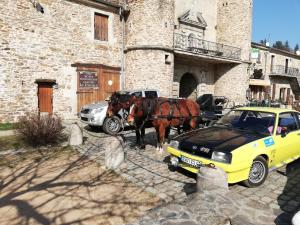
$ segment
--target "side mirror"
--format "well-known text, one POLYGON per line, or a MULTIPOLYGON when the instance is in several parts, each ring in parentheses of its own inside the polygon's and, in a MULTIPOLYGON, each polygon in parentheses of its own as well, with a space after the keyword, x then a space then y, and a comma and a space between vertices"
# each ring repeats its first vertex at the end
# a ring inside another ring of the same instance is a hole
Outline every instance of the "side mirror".
POLYGON ((281 132, 281 137, 283 138, 287 136, 288 132, 288 131, 287 127, 282 127, 281 132))

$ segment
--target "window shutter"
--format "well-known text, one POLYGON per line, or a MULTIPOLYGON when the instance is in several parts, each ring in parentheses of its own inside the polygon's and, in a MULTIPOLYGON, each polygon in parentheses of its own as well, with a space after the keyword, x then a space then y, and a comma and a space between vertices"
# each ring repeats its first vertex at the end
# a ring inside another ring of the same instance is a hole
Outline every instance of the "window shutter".
POLYGON ((98 40, 104 41, 108 41, 108 16, 95 13, 94 22, 94 38, 98 40))

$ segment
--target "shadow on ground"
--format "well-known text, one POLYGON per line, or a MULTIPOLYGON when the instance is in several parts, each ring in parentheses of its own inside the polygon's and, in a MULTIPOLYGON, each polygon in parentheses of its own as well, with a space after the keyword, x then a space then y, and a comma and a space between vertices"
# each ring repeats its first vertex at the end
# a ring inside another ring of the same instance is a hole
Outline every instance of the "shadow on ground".
POLYGON ((135 219, 141 215, 147 210, 153 207, 158 203, 158 199, 151 196, 135 186, 131 183, 125 181, 112 172, 103 170, 95 163, 91 161, 84 156, 79 156, 74 152, 70 150, 61 152, 44 152, 27 154, 26 156, 22 155, 8 156, 1 159, 0 170, 0 216, 0 224, 30 224, 35 223, 46 224, 121 224, 129 222, 135 219))
POLYGON ((275 223, 278 225, 287 225, 291 224, 291 220, 294 214, 300 210, 300 159, 297 160, 287 165, 286 170, 287 182, 282 193, 278 196, 277 201, 280 208, 283 212, 276 218, 275 223))

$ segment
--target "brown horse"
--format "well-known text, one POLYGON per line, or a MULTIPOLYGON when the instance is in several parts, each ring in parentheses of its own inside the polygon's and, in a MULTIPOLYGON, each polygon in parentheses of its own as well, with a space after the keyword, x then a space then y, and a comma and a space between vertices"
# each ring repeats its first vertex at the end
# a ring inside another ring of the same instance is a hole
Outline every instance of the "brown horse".
POLYGON ((136 126, 143 126, 143 122, 141 123, 140 121, 145 121, 150 120, 153 126, 156 130, 158 144, 157 145, 157 149, 162 152, 162 146, 165 141, 165 139, 168 135, 170 127, 175 127, 179 129, 188 130, 197 128, 198 121, 200 114, 200 110, 199 105, 195 102, 191 100, 187 99, 175 99, 159 98, 155 100, 149 100, 145 103, 144 99, 136 99, 130 109, 129 115, 126 120, 131 124, 136 124, 136 126), (148 109, 150 105, 153 109, 148 109))
MULTIPOLYGON (((133 96, 132 95, 115 92, 112 95, 109 102, 107 112, 107 116, 109 117, 113 116, 117 116, 120 110, 123 110, 123 115, 124 119, 126 119, 131 105, 135 102, 140 100, 141 99, 145 100, 150 99, 156 99, 154 98, 145 98, 133 96)), ((139 148, 145 148, 144 140, 145 132, 145 128, 147 127, 151 127, 152 125, 151 123, 147 122, 143 123, 142 120, 142 118, 137 118, 136 121, 137 126, 134 126, 136 134, 136 144, 137 144, 139 148), (141 126, 142 123, 144 124, 141 126)))
POLYGON ((129 111, 130 106, 133 104, 133 99, 134 101, 135 97, 129 94, 125 94, 118 92, 114 92, 111 96, 109 101, 108 103, 107 116, 109 117, 114 116, 118 114, 120 110, 124 110, 129 111))

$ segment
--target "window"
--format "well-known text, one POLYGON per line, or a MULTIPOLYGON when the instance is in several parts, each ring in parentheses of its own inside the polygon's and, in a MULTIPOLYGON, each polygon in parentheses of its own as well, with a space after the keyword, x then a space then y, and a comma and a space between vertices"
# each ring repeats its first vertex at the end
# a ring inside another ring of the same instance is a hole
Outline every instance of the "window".
POLYGON ((158 97, 157 94, 157 92, 155 91, 145 91, 145 97, 150 98, 154 98, 158 97))
POLYGON ((286 59, 285 62, 285 74, 288 74, 288 66, 289 68, 288 61, 290 60, 286 59))
POLYGON ((272 74, 274 71, 274 60, 275 56, 273 54, 271 57, 271 67, 270 70, 272 74))
POLYGON ((131 94, 132 96, 141 97, 142 97, 142 92, 135 92, 131 94))
POLYGON ((279 121, 277 130, 277 134, 280 134, 282 129, 284 128, 287 129, 288 132, 294 131, 298 129, 298 125, 297 124, 296 119, 293 115, 292 113, 284 113, 279 115, 279 121))
POLYGON ((95 13, 94 18, 94 38, 97 40, 104 41, 108 41, 108 17, 107 15, 103 15, 101 14, 95 13))

